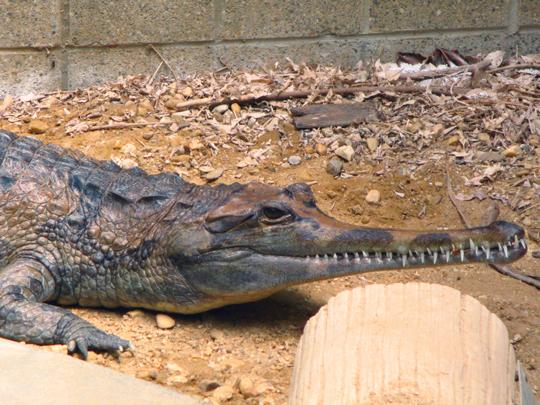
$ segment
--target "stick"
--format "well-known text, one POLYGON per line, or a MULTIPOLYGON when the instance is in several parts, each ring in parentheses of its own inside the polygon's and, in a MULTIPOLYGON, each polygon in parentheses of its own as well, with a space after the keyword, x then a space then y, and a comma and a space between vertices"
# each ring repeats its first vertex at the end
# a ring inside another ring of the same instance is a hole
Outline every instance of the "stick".
POLYGON ((174 79, 178 82, 178 78, 175 72, 172 68, 171 66, 163 56, 152 43, 149 46, 159 57, 165 64, 169 69, 173 75, 174 79))
POLYGON ((242 105, 254 104, 264 101, 281 101, 296 98, 307 98, 316 93, 321 96, 326 96, 329 92, 340 95, 352 95, 361 92, 383 92, 410 93, 414 94, 419 93, 430 92, 437 95, 442 95, 453 96, 466 94, 470 89, 458 87, 451 90, 445 87, 434 86, 432 87, 427 87, 407 85, 397 85, 395 86, 360 86, 336 88, 330 88, 314 90, 301 91, 301 90, 285 92, 281 91, 260 96, 243 96, 236 98, 225 98, 218 100, 214 100, 210 98, 205 98, 177 104, 177 109, 181 108, 186 109, 192 107, 200 107, 207 106, 211 108, 221 104, 225 104, 229 105, 235 103, 242 105))
POLYGON ((170 125, 171 123, 147 122, 138 122, 136 123, 117 123, 101 125, 97 125, 89 127, 86 129, 82 129, 81 132, 88 132, 100 130, 106 130, 123 129, 128 128, 141 127, 157 125, 157 126, 170 125))
POLYGON ((437 69, 401 74, 399 78, 402 79, 423 80, 429 78, 435 78, 452 74, 464 72, 470 72, 478 70, 484 70, 490 65, 490 61, 482 61, 475 64, 453 67, 445 69, 437 69))
POLYGON ((163 65, 164 63, 162 60, 159 65, 156 69, 153 74, 149 79, 146 84, 147 85, 151 85, 154 80, 157 74, 163 65))
POLYGON ((511 70, 530 69, 536 69, 540 70, 540 65, 536 64, 515 64, 513 65, 509 65, 496 68, 488 70, 487 72, 490 73, 496 73, 507 70, 511 70))
MULTIPOLYGON (((493 263, 489 263, 490 268, 491 267, 501 274, 514 278, 534 287, 540 290, 540 280, 538 280, 533 277, 515 271, 509 266, 501 265, 493 263)), ((458 203, 453 192, 450 178, 447 167, 446 174, 447 192, 448 196, 454 207, 458 213, 462 222, 467 228, 471 228, 471 225, 462 211, 459 207, 458 203)))

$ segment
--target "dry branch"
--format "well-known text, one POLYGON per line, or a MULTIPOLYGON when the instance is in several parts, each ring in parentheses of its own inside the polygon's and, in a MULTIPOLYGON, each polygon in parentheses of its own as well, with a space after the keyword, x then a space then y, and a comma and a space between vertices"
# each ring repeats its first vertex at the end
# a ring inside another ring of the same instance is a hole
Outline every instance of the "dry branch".
POLYGON ((474 64, 448 68, 444 69, 437 69, 421 71, 409 73, 404 73, 400 74, 399 78, 401 79, 422 80, 430 78, 435 78, 458 73, 472 72, 480 70, 485 70, 490 65, 491 61, 481 61, 481 62, 474 64))

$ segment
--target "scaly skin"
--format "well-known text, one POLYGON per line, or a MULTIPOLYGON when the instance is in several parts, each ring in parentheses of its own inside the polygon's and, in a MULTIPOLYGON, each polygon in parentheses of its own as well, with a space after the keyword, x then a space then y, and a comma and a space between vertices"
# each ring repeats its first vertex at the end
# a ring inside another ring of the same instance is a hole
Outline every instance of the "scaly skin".
POLYGON ((99 162, 52 145, 45 145, 34 139, 0 131, 0 337, 40 344, 67 344, 70 352, 81 352, 85 358, 88 350, 105 351, 123 350, 130 347, 129 342, 100 330, 66 310, 51 303, 98 307, 137 307, 181 313, 194 313, 225 305, 256 300, 292 285, 369 271, 479 262, 511 262, 526 254, 524 232, 519 226, 501 221, 484 227, 467 230, 424 232, 362 228, 339 222, 317 209, 310 187, 304 184, 294 184, 283 189, 256 183, 212 187, 189 184, 173 174, 149 175, 139 169, 123 170, 111 162, 99 162))

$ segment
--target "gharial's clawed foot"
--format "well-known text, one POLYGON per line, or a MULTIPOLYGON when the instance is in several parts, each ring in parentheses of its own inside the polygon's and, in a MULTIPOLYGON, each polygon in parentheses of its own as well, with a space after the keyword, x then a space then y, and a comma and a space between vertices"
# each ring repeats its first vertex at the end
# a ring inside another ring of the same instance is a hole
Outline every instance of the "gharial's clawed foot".
POLYGON ((78 330, 72 334, 67 342, 68 353, 71 354, 80 353, 85 360, 87 359, 89 350, 100 352, 122 352, 125 350, 132 350, 134 347, 130 342, 117 336, 104 332, 94 327, 86 327, 78 330))

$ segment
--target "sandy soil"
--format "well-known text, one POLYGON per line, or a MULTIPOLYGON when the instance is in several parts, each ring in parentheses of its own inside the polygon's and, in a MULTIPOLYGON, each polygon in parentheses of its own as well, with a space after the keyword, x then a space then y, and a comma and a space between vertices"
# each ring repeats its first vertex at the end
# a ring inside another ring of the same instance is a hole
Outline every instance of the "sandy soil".
MULTIPOLYGON (((204 397, 217 397, 212 389, 219 384, 225 398, 231 394, 228 404, 285 404, 297 344, 306 321, 332 296, 343 290, 371 283, 389 283, 415 281, 439 283, 453 287, 478 299, 503 320, 508 329, 519 358, 524 364, 532 386, 538 392, 540 385, 540 302, 537 289, 500 275, 486 265, 465 265, 460 267, 430 268, 417 270, 380 272, 315 283, 284 291, 259 302, 227 307, 192 316, 173 315, 177 325, 171 330, 157 329, 154 312, 123 309, 118 311, 74 308, 74 312, 101 328, 130 340, 137 349, 132 353, 125 353, 116 358, 110 355, 90 354, 90 361, 184 392, 204 397), (242 392, 238 387, 240 379, 242 392)), ((426 163, 412 174, 405 171, 407 159, 414 159, 410 152, 391 163, 359 157, 355 162, 347 164, 347 171, 358 174, 347 179, 330 176, 325 169, 328 156, 305 152, 302 142, 293 143, 259 166, 240 169, 235 164, 242 155, 239 151, 219 149, 216 154, 206 154, 206 160, 211 166, 226 169, 219 182, 245 182, 255 180, 284 185, 294 182, 311 182, 319 205, 326 212, 341 220, 361 225, 422 229, 459 226, 460 221, 447 196, 444 180, 444 162, 426 163), (372 188, 381 192, 381 202, 377 205, 366 204, 365 195, 372 188), (299 166, 283 167, 283 158, 293 154, 304 156, 299 166)), ((100 159, 107 159, 119 154, 119 148, 129 143, 134 145, 140 166, 151 172, 175 169, 167 159, 172 137, 160 129, 143 128, 92 132, 67 137, 60 129, 36 136, 45 141, 76 149, 100 159)), ((464 210, 475 223, 479 224, 490 200, 475 200, 462 203, 464 210)), ((531 241, 529 254, 515 265, 526 273, 540 275, 539 261, 530 254, 540 247, 531 241)), ((518 191, 511 185, 522 167, 516 166, 490 186, 514 194, 518 191)), ((456 191, 461 191, 462 177, 473 177, 473 167, 465 165, 451 168, 456 191)), ((508 209, 501 208, 501 218, 521 222, 523 217, 508 209)), ((0 126, 23 134, 27 129, 26 125, 19 126, 0 120, 0 126)), ((528 213, 529 221, 538 228, 538 218, 533 210, 528 213)), ((54 125, 55 114, 38 117, 54 125)), ((188 179, 202 183, 204 179, 188 174, 188 179)), ((273 142, 271 133, 265 141, 273 142)), ((48 350, 65 350, 57 347, 48 350)))

